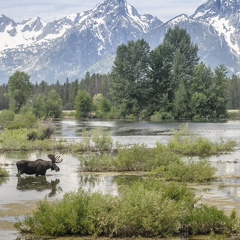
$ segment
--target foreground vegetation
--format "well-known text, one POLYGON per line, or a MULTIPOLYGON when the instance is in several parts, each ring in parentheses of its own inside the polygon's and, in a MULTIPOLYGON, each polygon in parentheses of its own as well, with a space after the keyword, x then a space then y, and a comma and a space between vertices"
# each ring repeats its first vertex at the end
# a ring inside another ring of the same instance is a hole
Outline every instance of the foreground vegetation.
POLYGON ((49 202, 46 200, 39 202, 37 210, 31 215, 27 215, 24 220, 17 223, 16 227, 23 232, 33 233, 35 235, 61 236, 70 235, 87 236, 128 237, 160 237, 183 236, 202 234, 223 234, 228 236, 239 231, 239 223, 234 210, 230 216, 226 216, 223 211, 219 210, 215 207, 209 207, 205 205, 197 205, 198 200, 193 192, 184 184, 159 182, 153 179, 140 181, 129 186, 121 186, 118 197, 96 193, 85 192, 81 190, 65 194, 63 199, 56 202, 49 202))

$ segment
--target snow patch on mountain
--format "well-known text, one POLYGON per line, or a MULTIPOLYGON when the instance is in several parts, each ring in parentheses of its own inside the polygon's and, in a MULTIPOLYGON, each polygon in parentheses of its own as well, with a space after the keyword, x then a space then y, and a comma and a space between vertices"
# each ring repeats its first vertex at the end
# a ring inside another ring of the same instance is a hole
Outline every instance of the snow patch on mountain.
POLYGON ((224 37, 235 54, 239 54, 240 52, 240 46, 238 45, 234 35, 235 35, 236 29, 235 27, 230 24, 230 20, 225 18, 213 17, 209 22, 216 30, 220 36, 224 36, 224 37))

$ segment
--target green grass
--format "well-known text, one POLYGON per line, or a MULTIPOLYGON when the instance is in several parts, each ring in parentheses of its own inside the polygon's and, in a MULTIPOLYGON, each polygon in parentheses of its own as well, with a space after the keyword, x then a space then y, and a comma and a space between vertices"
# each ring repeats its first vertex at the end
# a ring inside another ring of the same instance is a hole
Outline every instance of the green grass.
POLYGON ((109 155, 105 154, 100 156, 92 155, 88 157, 84 156, 80 157, 82 171, 87 172, 102 172, 115 171, 119 172, 134 171, 142 171, 151 173, 151 175, 159 178, 163 178, 168 181, 187 182, 196 182, 200 183, 211 182, 214 178, 216 170, 208 161, 202 160, 194 161, 190 159, 186 161, 179 155, 175 154, 174 152, 170 151, 168 147, 157 143, 157 146, 153 148, 148 148, 142 145, 136 145, 131 148, 125 148, 119 149, 118 153, 114 156, 109 155))
POLYGON ((9 173, 4 169, 0 167, 0 178, 7 177, 9 176, 9 173))

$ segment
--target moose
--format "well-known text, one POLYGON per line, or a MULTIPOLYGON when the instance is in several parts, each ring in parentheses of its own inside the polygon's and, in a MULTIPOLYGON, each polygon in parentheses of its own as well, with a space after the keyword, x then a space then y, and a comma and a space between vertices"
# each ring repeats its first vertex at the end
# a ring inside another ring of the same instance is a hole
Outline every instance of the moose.
POLYGON ((53 154, 49 154, 47 155, 51 160, 52 161, 41 160, 43 159, 38 159, 34 161, 22 160, 18 161, 16 164, 18 171, 17 175, 15 176, 20 177, 23 173, 31 175, 35 174, 36 176, 40 175, 44 176, 45 175, 47 170, 49 169, 54 170, 57 172, 60 171, 60 168, 55 164, 63 161, 62 157, 60 160, 60 156, 56 156, 53 154))

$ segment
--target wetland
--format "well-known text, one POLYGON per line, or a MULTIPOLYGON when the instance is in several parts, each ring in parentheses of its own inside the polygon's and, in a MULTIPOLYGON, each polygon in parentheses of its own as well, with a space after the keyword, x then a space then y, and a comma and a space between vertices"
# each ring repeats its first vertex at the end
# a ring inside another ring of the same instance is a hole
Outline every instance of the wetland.
MULTIPOLYGON (((80 188, 85 191, 98 192, 105 194, 118 195, 119 182, 126 182, 133 181, 142 177, 143 172, 113 173, 83 173, 81 170, 80 159, 78 155, 61 152, 54 152, 60 155, 64 160, 59 166, 61 170, 57 173, 48 171, 46 175, 37 177, 24 175, 20 178, 16 177, 17 171, 16 166, 16 162, 21 159, 27 159, 34 160, 38 158, 46 159, 49 152, 39 151, 24 151, 22 152, 9 152, 0 154, 0 162, 1 166, 8 171, 10 176, 3 181, 0 186, 0 239, 7 239, 12 240, 17 238, 19 233, 13 226, 17 218, 22 218, 26 213, 30 213, 35 208, 38 201, 45 199, 52 201, 56 201, 63 198, 64 194, 72 191, 76 191, 80 188)), ((217 175, 222 179, 209 184, 201 185, 195 184, 191 184, 191 188, 195 190, 198 196, 201 196, 200 202, 210 205, 216 206, 228 213, 235 208, 239 216, 240 209, 240 121, 228 121, 224 122, 208 122, 202 123, 192 122, 188 123, 189 129, 198 135, 203 136, 217 143, 221 138, 233 140, 238 144, 232 153, 223 153, 216 155, 204 157, 217 169, 217 175)), ((126 146, 132 146, 136 144, 143 144, 149 147, 153 147, 158 143, 167 144, 170 140, 172 136, 172 130, 176 130, 180 128, 183 123, 178 122, 168 123, 133 122, 119 121, 79 121, 71 120, 54 121, 55 130, 52 138, 79 142, 84 139, 83 131, 100 128, 108 130, 113 138, 114 145, 120 144, 126 146)))

